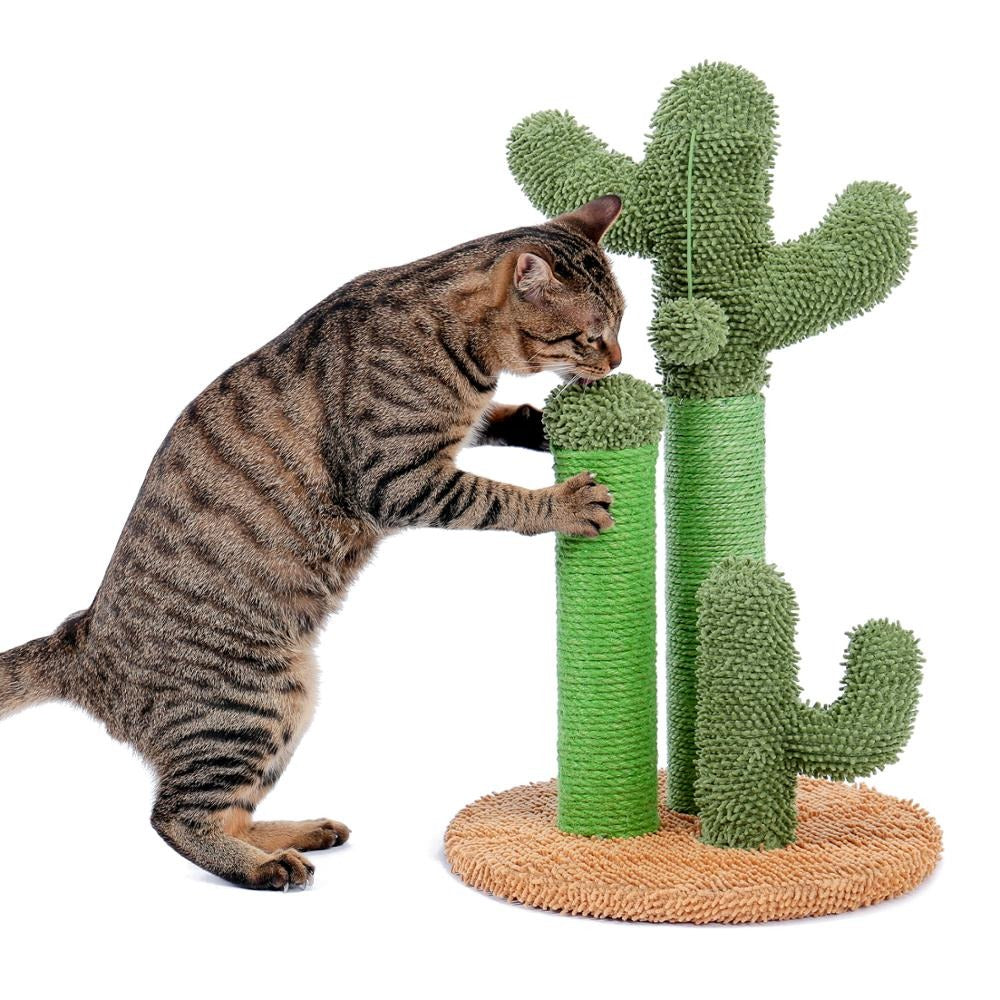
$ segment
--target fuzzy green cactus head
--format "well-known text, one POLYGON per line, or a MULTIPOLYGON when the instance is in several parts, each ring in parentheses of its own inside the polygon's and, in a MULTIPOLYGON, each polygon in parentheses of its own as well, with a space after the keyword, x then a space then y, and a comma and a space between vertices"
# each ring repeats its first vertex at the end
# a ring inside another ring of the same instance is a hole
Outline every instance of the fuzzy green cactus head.
POLYGON ((852 183, 831 207, 821 225, 795 240, 776 245, 770 226, 771 169, 774 161, 776 116, 773 101, 762 82, 740 67, 708 62, 685 73, 664 93, 654 114, 642 163, 613 151, 567 113, 549 111, 531 115, 514 128, 507 145, 510 168, 535 206, 552 216, 605 193, 617 193, 623 200, 623 212, 603 242, 612 251, 645 256, 653 260, 656 310, 650 334, 668 394, 704 398, 745 395, 759 391, 767 381, 768 353, 858 315, 883 299, 905 274, 914 237, 914 217, 906 208, 907 195, 895 186, 876 182, 852 183))
POLYGON ((544 427, 553 450, 594 451, 635 449, 658 443, 665 423, 666 407, 661 394, 649 384, 625 373, 607 377, 589 386, 557 386, 550 394, 543 412, 544 427))

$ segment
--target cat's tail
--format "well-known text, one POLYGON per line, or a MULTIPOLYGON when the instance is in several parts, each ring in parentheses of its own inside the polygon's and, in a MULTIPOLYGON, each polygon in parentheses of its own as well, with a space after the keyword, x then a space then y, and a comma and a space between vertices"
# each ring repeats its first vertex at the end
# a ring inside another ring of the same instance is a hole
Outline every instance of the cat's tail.
POLYGON ((65 697, 65 687, 68 673, 77 657, 77 638, 85 613, 68 619, 53 635, 37 639, 0 654, 0 718, 32 705, 65 697))

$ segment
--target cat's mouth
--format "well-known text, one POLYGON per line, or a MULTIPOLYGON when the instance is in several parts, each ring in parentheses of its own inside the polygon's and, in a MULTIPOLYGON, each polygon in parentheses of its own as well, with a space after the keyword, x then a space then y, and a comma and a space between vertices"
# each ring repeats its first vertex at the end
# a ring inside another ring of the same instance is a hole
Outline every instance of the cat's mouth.
POLYGON ((605 377, 605 374, 572 372, 574 373, 562 374, 562 381, 568 384, 572 383, 587 388, 593 385, 605 377))

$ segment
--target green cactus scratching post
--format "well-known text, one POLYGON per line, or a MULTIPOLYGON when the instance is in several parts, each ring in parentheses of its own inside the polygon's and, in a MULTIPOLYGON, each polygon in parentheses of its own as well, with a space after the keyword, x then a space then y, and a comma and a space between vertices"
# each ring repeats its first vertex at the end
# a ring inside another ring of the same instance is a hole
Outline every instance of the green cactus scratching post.
POLYGON ((568 833, 628 838, 658 829, 656 710, 655 467, 664 418, 664 400, 647 384, 625 375, 608 378, 589 388, 558 388, 551 394, 543 416, 554 455, 558 481, 588 470, 613 493, 614 526, 598 538, 557 537, 558 681, 558 828, 568 833))
POLYGON ((794 644, 797 609, 793 590, 776 570, 756 560, 726 559, 715 567, 700 589, 700 646, 697 681, 697 796, 703 841, 716 847, 780 848, 795 841, 797 773, 841 780, 867 775, 894 761, 911 734, 918 696, 922 658, 912 633, 884 620, 870 622, 851 633, 840 697, 830 706, 803 704, 796 678, 798 659, 794 644))
POLYGON ((615 492, 615 528, 600 538, 558 540, 560 781, 524 785, 479 799, 456 814, 445 835, 445 852, 453 871, 467 883, 499 897, 566 913, 655 922, 742 923, 844 912, 898 896, 916 886, 936 867, 942 831, 918 806, 845 781, 895 761, 912 728, 922 660, 915 638, 896 624, 875 620, 851 632, 840 697, 828 707, 800 701, 794 635, 796 608, 792 589, 764 560, 764 388, 770 352, 866 310, 884 297, 906 270, 914 232, 904 193, 888 184, 854 184, 836 201, 819 228, 779 246, 770 232, 770 172, 775 151, 773 102, 761 83, 739 67, 706 63, 681 76, 659 101, 642 163, 612 151, 564 112, 534 114, 515 128, 508 143, 509 165, 535 205, 552 216, 604 194, 620 194, 624 211, 603 241, 608 248, 653 259, 656 309, 650 333, 664 384, 664 398, 622 377, 552 395, 544 416, 560 479, 588 467, 615 492), (660 823, 653 826, 651 668, 652 506, 649 492, 664 401, 666 408, 667 597, 669 774, 660 773, 660 823))
POLYGON ((761 82, 746 70, 725 64, 703 64, 682 75, 663 95, 654 114, 643 161, 638 163, 610 149, 568 114, 549 111, 529 116, 511 132, 507 154, 513 173, 536 206, 549 213, 563 212, 600 194, 617 193, 624 199, 622 215, 603 240, 608 249, 653 259, 656 309, 650 335, 670 403, 667 443, 667 495, 669 804, 677 810, 694 812, 697 613, 695 594, 716 561, 728 556, 763 557, 763 401, 759 394, 769 378, 767 354, 857 315, 882 300, 907 270, 915 222, 906 205, 907 195, 893 185, 871 182, 851 184, 831 207, 821 225, 795 240, 776 245, 770 226, 770 194, 776 118, 773 100, 761 82))
MULTIPOLYGON (((498 897, 553 911, 649 922, 744 923, 838 913, 897 897, 920 883, 934 869, 941 851, 941 831, 919 806, 868 789, 796 774, 845 777, 875 769, 895 757, 911 726, 920 658, 911 635, 883 621, 857 630, 849 647, 843 696, 829 708, 801 704, 795 677, 794 600, 787 585, 755 557, 762 540, 760 397, 669 401, 668 431, 679 440, 676 497, 686 496, 685 475, 716 499, 710 510, 700 508, 697 493, 678 523, 697 549, 726 535, 752 558, 719 560, 702 585, 700 664, 698 676, 696 789, 704 798, 701 818, 662 809, 656 824, 654 685, 652 475, 664 403, 649 387, 621 375, 586 390, 561 390, 551 396, 544 415, 560 479, 589 468, 614 492, 615 527, 599 538, 558 540, 559 636, 559 780, 520 786, 476 800, 456 814, 445 834, 445 853, 452 870, 468 884, 498 897), (720 846, 785 847, 780 850, 718 850, 720 846)), ((660 773, 658 800, 664 802, 666 782, 660 773)))

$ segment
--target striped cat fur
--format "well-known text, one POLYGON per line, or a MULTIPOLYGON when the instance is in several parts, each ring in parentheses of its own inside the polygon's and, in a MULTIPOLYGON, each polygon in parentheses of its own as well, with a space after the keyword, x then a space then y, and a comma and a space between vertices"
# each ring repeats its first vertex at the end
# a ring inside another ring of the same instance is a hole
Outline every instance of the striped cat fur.
POLYGON ((158 779, 151 823, 165 841, 196 865, 242 887, 277 890, 310 884, 314 869, 303 853, 343 843, 350 831, 336 821, 258 822, 255 807, 280 776, 310 720, 316 689, 315 639, 382 537, 411 526, 593 535, 611 526, 610 494, 587 474, 533 491, 458 470, 454 459, 463 446, 481 443, 546 448, 540 413, 532 407, 495 405, 493 395, 501 372, 557 371, 568 379, 597 380, 621 362, 617 338, 624 302, 599 241, 621 211, 620 199, 609 194, 555 220, 478 239, 406 265, 367 273, 345 284, 265 346, 231 367, 187 406, 158 449, 94 601, 51 634, 0 655, 0 716, 54 698, 75 703, 105 723, 113 738, 130 743, 150 763, 158 779))

